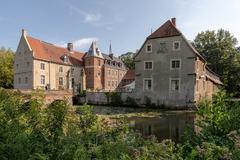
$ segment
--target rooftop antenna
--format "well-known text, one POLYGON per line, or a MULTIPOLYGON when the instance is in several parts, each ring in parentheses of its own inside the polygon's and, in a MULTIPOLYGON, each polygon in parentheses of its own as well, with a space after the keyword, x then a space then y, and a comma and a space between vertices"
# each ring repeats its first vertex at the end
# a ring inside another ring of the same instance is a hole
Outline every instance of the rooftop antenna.
POLYGON ((151 27, 151 35, 153 31, 151 27))

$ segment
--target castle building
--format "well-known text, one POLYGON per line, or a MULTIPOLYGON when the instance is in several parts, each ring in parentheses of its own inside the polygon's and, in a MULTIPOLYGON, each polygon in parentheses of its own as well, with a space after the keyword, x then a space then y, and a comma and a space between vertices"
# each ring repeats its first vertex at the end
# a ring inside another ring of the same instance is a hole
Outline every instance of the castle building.
POLYGON ((84 53, 74 51, 72 43, 68 43, 67 48, 59 47, 55 45, 42 41, 32 37, 28 36, 25 30, 22 30, 22 35, 17 49, 15 54, 14 61, 14 88, 23 90, 40 88, 48 90, 73 90, 77 91, 85 89, 84 71, 83 60, 84 53))
POLYGON ((121 88, 122 87, 121 82, 123 78, 127 71, 127 69, 121 59, 118 58, 114 56, 113 55, 111 47, 111 43, 110 45, 109 54, 107 54, 101 53, 100 49, 97 46, 96 42, 94 41, 91 45, 88 52, 84 55, 83 59, 84 59, 86 78, 86 87, 87 89, 96 90, 113 91, 121 88))
POLYGON ((73 50, 73 44, 69 42, 66 48, 57 46, 53 44, 28 36, 25 30, 22 30, 22 34, 20 40, 14 59, 14 89, 29 90, 40 88, 47 90, 72 90, 76 94, 83 90, 102 91, 113 91, 118 90, 121 86, 121 82, 127 70, 123 62, 118 57, 114 57, 110 47, 109 54, 103 54, 97 46, 95 40, 90 47, 88 52, 84 53, 73 50))
POLYGON ((206 61, 189 42, 176 26, 176 19, 174 18, 166 22, 150 35, 146 39, 142 46, 135 57, 135 83, 136 97, 140 103, 152 102, 156 105, 177 106, 193 106, 201 100, 205 98, 211 98, 214 93, 218 92, 218 88, 222 83, 217 75, 209 70, 206 66, 206 61))

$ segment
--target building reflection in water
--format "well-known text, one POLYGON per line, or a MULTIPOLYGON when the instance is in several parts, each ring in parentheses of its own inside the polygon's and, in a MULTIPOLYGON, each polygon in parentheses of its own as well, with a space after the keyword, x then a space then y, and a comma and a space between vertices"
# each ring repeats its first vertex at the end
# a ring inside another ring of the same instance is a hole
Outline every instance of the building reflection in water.
POLYGON ((144 136, 146 137, 152 135, 156 136, 157 139, 161 141, 161 140, 166 139, 171 139, 176 142, 180 142, 181 143, 183 139, 183 135, 185 130, 188 126, 193 129, 194 129, 194 125, 195 113, 192 113, 187 112, 183 113, 169 114, 162 115, 158 117, 149 117, 145 118, 141 117, 130 117, 129 120, 130 127, 139 132, 144 136))

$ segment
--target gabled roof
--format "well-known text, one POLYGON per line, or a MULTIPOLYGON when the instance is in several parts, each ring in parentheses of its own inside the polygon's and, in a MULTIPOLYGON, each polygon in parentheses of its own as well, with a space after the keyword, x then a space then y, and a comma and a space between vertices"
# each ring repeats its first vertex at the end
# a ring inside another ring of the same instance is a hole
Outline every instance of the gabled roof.
POLYGON ((125 75, 124 75, 123 79, 130 80, 134 80, 135 78, 135 70, 133 69, 129 69, 125 75))
POLYGON ((155 31, 149 36, 146 38, 149 39, 160 38, 167 37, 178 36, 182 34, 175 26, 172 22, 172 21, 169 20, 166 22, 155 31))
MULTIPOLYGON (((205 62, 207 62, 206 61, 203 56, 199 53, 198 52, 192 45, 185 37, 177 28, 176 26, 176 22, 174 22, 170 20, 168 20, 155 31, 150 35, 148 36, 143 44, 137 53, 136 53, 134 57, 136 57, 140 52, 144 46, 147 41, 147 40, 152 39, 161 38, 177 36, 181 36, 185 42, 186 42, 188 47, 200 58, 205 62)), ((173 17, 172 20, 176 21, 175 17, 174 19, 173 17)))
POLYGON ((48 43, 32 37, 28 36, 26 36, 26 39, 29 44, 31 49, 33 50, 34 54, 33 53, 34 58, 41 60, 57 63, 62 64, 64 64, 76 66, 82 65, 82 58, 84 54, 84 53, 79 52, 75 51, 71 51, 71 52, 66 48, 61 47, 48 43), (68 62, 64 63, 63 58, 64 56, 68 56, 68 62))

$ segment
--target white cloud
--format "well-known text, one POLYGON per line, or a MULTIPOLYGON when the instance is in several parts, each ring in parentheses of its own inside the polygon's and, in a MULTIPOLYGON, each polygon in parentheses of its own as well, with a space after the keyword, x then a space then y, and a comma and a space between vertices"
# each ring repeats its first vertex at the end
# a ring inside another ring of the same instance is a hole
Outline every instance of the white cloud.
POLYGON ((75 13, 73 12, 80 14, 82 16, 83 16, 84 19, 83 22, 88 23, 92 23, 99 22, 101 20, 102 16, 100 13, 93 13, 87 12, 83 10, 80 10, 82 9, 76 7, 72 5, 69 5, 70 9, 70 15, 72 15, 75 13))
MULTIPOLYGON (((87 51, 88 50, 90 46, 93 41, 98 41, 98 38, 94 37, 89 37, 91 38, 84 38, 77 40, 76 40, 72 42, 73 44, 74 50, 85 51, 87 51)), ((61 43, 56 45, 63 47, 67 47, 67 43, 61 44, 61 43)))

